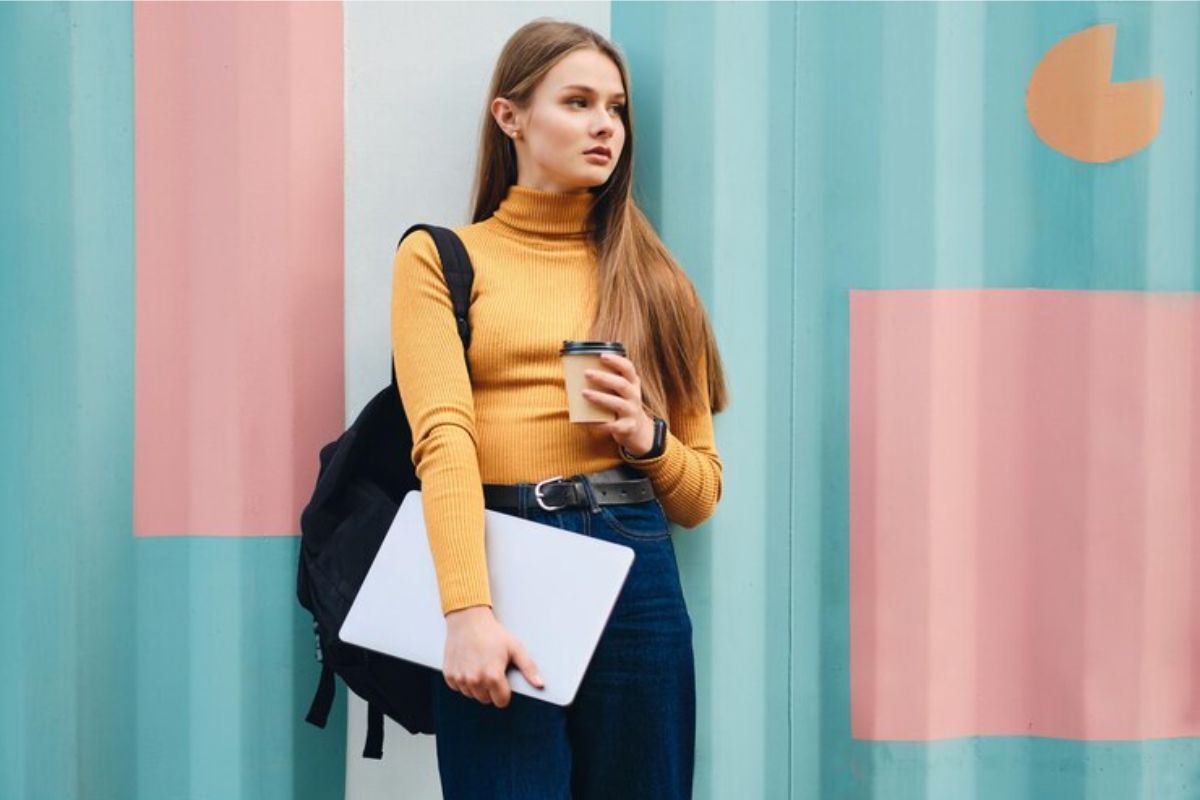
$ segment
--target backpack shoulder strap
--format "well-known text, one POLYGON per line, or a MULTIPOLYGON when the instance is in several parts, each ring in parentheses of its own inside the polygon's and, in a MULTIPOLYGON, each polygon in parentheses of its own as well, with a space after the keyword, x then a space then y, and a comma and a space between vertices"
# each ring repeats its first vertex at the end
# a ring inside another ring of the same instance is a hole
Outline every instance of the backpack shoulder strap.
MULTIPOLYGON (((417 230, 424 230, 430 234, 437 248, 444 275, 451 294, 452 304, 459 334, 463 344, 464 354, 470 345, 471 333, 468 318, 471 291, 474 275, 473 265, 467 251, 460 238, 453 230, 441 226, 419 223, 408 228, 401 237, 397 245, 397 250, 406 237, 417 230)), ((395 387, 394 352, 391 367, 392 383, 395 387)))
POLYGON ((369 701, 367 709, 367 733, 364 745, 363 758, 382 759, 382 751, 384 735, 384 714, 382 708, 375 703, 369 701))

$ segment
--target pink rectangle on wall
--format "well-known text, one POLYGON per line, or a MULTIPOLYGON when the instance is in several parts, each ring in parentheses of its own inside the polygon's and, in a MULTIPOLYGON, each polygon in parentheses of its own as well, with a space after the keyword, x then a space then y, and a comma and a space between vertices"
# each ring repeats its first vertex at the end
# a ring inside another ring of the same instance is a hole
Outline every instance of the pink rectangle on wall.
POLYGON ((925 740, 965 736, 1037 736, 1103 740, 1200 736, 1200 448, 1200 302, 1194 294, 997 289, 850 292, 850 399, 851 711, 853 737, 882 740, 925 740))
POLYGON ((134 504, 134 535, 295 535, 300 511, 316 477, 318 448, 343 428, 343 62, 342 11, 340 3, 134 3, 136 206, 136 394, 134 504))

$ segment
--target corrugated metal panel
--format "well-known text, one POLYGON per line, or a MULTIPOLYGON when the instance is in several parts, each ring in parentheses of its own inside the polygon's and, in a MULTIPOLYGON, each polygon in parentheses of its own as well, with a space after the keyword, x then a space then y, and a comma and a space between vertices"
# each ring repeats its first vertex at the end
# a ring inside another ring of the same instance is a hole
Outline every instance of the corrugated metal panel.
POLYGON ((734 403, 716 425, 729 489, 712 524, 679 540, 690 605, 696 610, 702 725, 697 796, 864 798, 1184 798, 1200 796, 1200 746, 1194 737, 1195 601, 1187 581, 1199 532, 1191 516, 1195 355, 1197 100, 1200 8, 1176 4, 615 4, 612 30, 634 62, 642 195, 664 237, 702 287, 730 368, 734 403), (1161 77, 1164 100, 1160 130, 1149 147, 1105 164, 1076 160, 1042 142, 1026 117, 1026 86, 1043 56, 1066 37, 1104 23, 1116 23, 1115 82, 1161 77), (970 390, 1018 368, 1028 405, 1069 377, 1053 372, 1055 352, 1077 344, 1076 414, 1092 423, 1068 437, 1052 425, 1062 401, 999 417, 1001 397, 972 397, 970 390), (966 305, 918 300, 917 318, 895 317, 892 290, 1022 290, 1015 298, 1028 346, 1004 341, 1004 327, 984 326, 1002 295, 965 293, 966 305), (862 415, 851 418, 852 369, 884 369, 852 362, 851 331, 863 331, 862 355, 910 366, 886 385, 862 384, 862 415), (980 485, 964 467, 1017 457, 1027 479, 1010 486, 980 485), (875 305, 888 327, 856 328, 851 292, 875 305), (1003 543, 992 540, 1020 519, 999 503, 1024 502, 1040 516, 1003 543), (904 726, 882 725, 893 716, 870 686, 888 691, 909 716, 904 726), (1076 474, 1066 476, 1038 458, 1057 442, 1076 474), (859 664, 866 684, 851 683, 853 642, 874 644, 859 664), (873 472, 852 454, 893 458, 888 472, 873 472), (1026 444, 995 438, 1012 422, 1026 444), (1007 352, 1019 353, 1026 366, 988 361, 1007 352), (852 518, 864 537, 851 560, 852 518), (851 616, 855 605, 879 610, 874 618, 851 616), (1093 505, 1071 489, 1089 484, 1093 505), (1106 495, 1135 478, 1119 501, 1106 495), (1024 713, 1033 729, 1012 729, 1024 713))
MULTIPOLYGON (((612 33, 631 58, 639 136, 638 197, 705 297, 723 347, 734 404, 716 423, 728 488, 714 520, 676 539, 696 632, 700 705, 697 797, 948 798, 1190 798, 1200 796, 1200 745, 1195 737, 1195 523, 1193 519, 1197 231, 1200 5, 613 3, 612 33), (1067 36, 1115 23, 1114 80, 1161 77, 1163 114, 1150 146, 1105 164, 1076 160, 1043 142, 1026 116, 1026 84, 1045 55, 1067 36), (1020 414, 1005 405, 996 381, 1022 383, 1020 414), (1011 537, 1021 507, 1038 515, 1011 537)), ((326 797, 339 795, 347 772, 337 740, 347 734, 356 760, 361 730, 318 732, 300 722, 316 675, 309 634, 292 598, 295 540, 286 536, 134 537, 136 243, 134 11, 130 5, 0 5, 0 364, 0 431, 15 453, 0 468, 0 638, 12 646, 0 666, 0 796, 9 797, 326 797)), ((347 413, 383 379, 387 306, 371 288, 387 278, 395 239, 406 224, 463 209, 470 165, 445 168, 454 154, 474 151, 475 104, 443 160, 377 154, 387 143, 424 134, 427 121, 388 96, 387 25, 492 25, 475 36, 497 47, 534 9, 446 6, 354 8, 347 31, 347 413), (423 197, 392 203, 393 187, 421 185, 423 197)), ((393 735, 387 749, 405 756, 351 782, 357 796, 375 796, 398 784, 390 766, 421 767, 430 797, 431 751, 393 735)), ((481 92, 495 54, 477 54, 450 82, 478 72, 481 92)), ((417 63, 446 54, 436 37, 417 63)))
MULTIPOLYGON (((135 357, 138 235, 163 236, 160 229, 137 230, 135 220, 135 8, 128 4, 6 4, 0 7, 0 181, 5 213, 0 215, 0 430, 11 451, 0 468, 0 495, 6 513, 0 537, 0 708, 0 796, 7 798, 330 797, 340 793, 344 778, 340 746, 344 714, 323 735, 301 720, 316 679, 311 636, 294 602, 296 540, 261 520, 295 515, 287 490, 267 497, 267 514, 243 513, 260 495, 249 478, 236 486, 233 517, 256 520, 257 529, 188 527, 187 506, 219 502, 202 480, 188 486, 193 496, 173 509, 185 523, 145 532, 249 536, 134 538, 135 357)), ((263 33, 246 15, 267 15, 266 25, 287 32, 290 14, 321 13, 316 7, 199 5, 168 8, 155 5, 136 14, 189 14, 173 53, 191 78, 175 84, 168 109, 161 104, 144 112, 173 114, 184 138, 145 138, 137 144, 184 148, 149 166, 148 180, 167 181, 171 167, 202 172, 209 190, 228 194, 225 208, 247 209, 237 181, 251 173, 235 141, 187 140, 214 110, 192 94, 225 68, 241 68, 240 87, 254 89, 257 78, 284 87, 299 59, 257 63, 208 51, 213 14, 249 33, 263 33), (229 168, 209 172, 197 152, 229 168)), ((197 235, 161 243, 157 276, 265 276, 236 246, 232 263, 211 260, 232 237, 227 226, 218 243, 185 208, 176 215, 197 235)), ((270 210, 300 210, 308 189, 333 192, 334 273, 340 286, 341 133, 323 144, 335 168, 332 186, 304 186, 274 200, 270 210)), ((261 412, 223 422, 239 453, 261 446, 261 412)), ((178 407, 160 411, 193 442, 218 448, 218 434, 178 407)), ((279 462, 256 467, 292 477, 292 452, 277 443, 269 449, 279 462)), ((195 172, 157 205, 195 201, 195 172)), ((187 381, 219 380, 220 359, 206 367, 191 362, 187 381)), ((238 236, 262 231, 263 212, 242 217, 238 236)), ((213 311, 224 295, 219 288, 203 297, 183 295, 213 311)), ((328 434, 341 426, 340 385, 329 392, 335 411, 328 434)), ((288 154, 296 133, 285 125, 274 153, 288 154)), ((334 125, 341 124, 340 78, 335 74, 334 125)), ((307 452, 300 470, 315 475, 315 452, 307 452)), ((292 76, 300 90, 311 91, 309 76, 292 76)), ((308 119, 293 121, 311 133, 322 126, 308 119)), ((168 79, 161 64, 143 80, 168 79)), ((257 318, 272 339, 272 315, 257 318)), ((310 418, 297 421, 297 431, 321 424, 310 418)), ((334 29, 333 52, 341 56, 341 34, 334 29)), ((165 467, 175 479, 184 467, 177 461, 165 467)), ((341 69, 323 58, 321 69, 341 69)), ((283 229, 291 239, 306 232, 283 229)))

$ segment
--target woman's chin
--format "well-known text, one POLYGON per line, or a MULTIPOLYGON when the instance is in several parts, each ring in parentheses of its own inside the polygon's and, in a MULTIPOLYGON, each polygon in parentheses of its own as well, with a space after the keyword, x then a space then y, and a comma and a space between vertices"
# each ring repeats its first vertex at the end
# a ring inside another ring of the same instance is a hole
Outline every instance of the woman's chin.
POLYGON ((585 186, 589 188, 596 188, 606 183, 611 176, 612 170, 606 168, 595 168, 588 170, 586 174, 580 176, 580 186, 585 186))

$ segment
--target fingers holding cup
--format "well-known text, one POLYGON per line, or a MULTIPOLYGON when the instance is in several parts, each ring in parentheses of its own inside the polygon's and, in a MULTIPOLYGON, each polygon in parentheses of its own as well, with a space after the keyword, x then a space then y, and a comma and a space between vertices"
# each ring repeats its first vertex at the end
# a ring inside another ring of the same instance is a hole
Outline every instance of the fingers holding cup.
POLYGON ((600 354, 600 359, 603 364, 623 379, 631 391, 624 395, 631 400, 641 401, 640 382, 635 366, 632 361, 626 357, 616 353, 606 352, 600 354))
POLYGON ((576 341, 565 340, 561 352, 568 403, 568 415, 571 422, 588 424, 612 422, 618 418, 618 412, 607 404, 584 393, 589 390, 607 393, 626 391, 618 381, 623 380, 617 370, 604 361, 603 355, 609 353, 624 353, 624 347, 620 342, 576 341), (587 372, 602 373, 604 378, 612 376, 613 382, 598 381, 587 376, 587 372))

